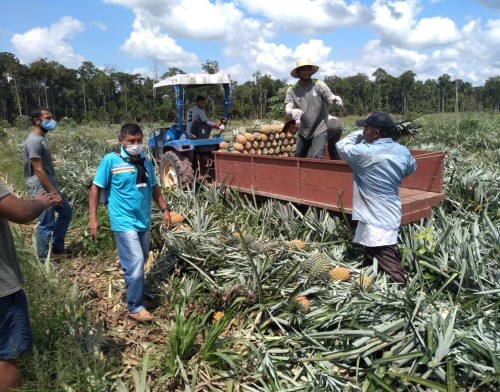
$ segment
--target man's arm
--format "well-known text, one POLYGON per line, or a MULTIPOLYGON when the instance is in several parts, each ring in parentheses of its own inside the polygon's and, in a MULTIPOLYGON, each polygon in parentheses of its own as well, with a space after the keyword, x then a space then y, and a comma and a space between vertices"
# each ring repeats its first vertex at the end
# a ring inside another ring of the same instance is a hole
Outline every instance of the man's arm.
POLYGON ((157 205, 163 212, 163 225, 164 229, 169 229, 171 225, 171 221, 170 212, 163 197, 163 195, 161 189, 158 184, 155 184, 152 189, 152 195, 153 199, 157 205))
POLYGON ((54 195, 55 199, 55 204, 58 204, 62 202, 62 197, 54 185, 51 181, 44 169, 42 161, 40 158, 31 158, 31 164, 35 173, 43 186, 48 192, 54 195))
POLYGON ((101 188, 92 183, 89 193, 89 219, 88 228, 91 238, 96 239, 99 231, 100 230, 100 226, 97 213, 98 205, 101 189, 101 188))
POLYGON ((341 157, 354 169, 356 168, 359 162, 359 158, 362 154, 367 153, 367 146, 363 143, 360 142, 363 140, 363 130, 358 130, 348 135, 344 138, 337 142, 335 146, 341 157))
POLYGON ((0 215, 1 217, 13 222, 22 224, 27 223, 38 217, 43 211, 51 206, 54 202, 55 197, 51 194, 46 192, 41 192, 32 199, 30 200, 23 200, 18 198, 12 194, 8 194, 0 199, 0 215))

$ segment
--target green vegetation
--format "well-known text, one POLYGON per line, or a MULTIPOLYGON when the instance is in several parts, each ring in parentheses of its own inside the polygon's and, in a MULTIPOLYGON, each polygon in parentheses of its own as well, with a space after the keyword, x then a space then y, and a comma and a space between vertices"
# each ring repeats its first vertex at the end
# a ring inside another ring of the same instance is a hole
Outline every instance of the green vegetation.
MULTIPOLYGON (((70 69, 55 61, 39 59, 28 65, 22 64, 12 53, 2 52, 0 56, 0 120, 22 127, 32 106, 42 104, 51 108, 57 120, 69 124, 122 123, 132 121, 137 122, 174 121, 177 116, 176 100, 173 89, 163 88, 153 93, 153 85, 160 79, 185 72, 177 68, 170 68, 162 75, 151 78, 119 71, 113 68, 99 69, 87 60, 77 69, 70 69)), ((384 69, 379 68, 371 75, 359 74, 342 78, 337 76, 326 76, 324 80, 336 95, 342 96, 345 107, 331 109, 336 116, 363 115, 375 109, 393 113, 430 113, 498 111, 500 107, 500 75, 493 75, 481 86, 473 86, 469 83, 444 74, 435 79, 417 80, 417 76, 411 69, 398 76, 388 74, 384 69)), ((282 120, 284 116, 283 102, 287 86, 285 80, 277 80, 256 70, 251 79, 243 83, 233 81, 231 85, 232 99, 229 121, 253 118, 270 118, 282 120)), ((192 106, 196 95, 200 93, 207 97, 207 115, 213 119, 219 118, 222 112, 223 93, 220 87, 201 87, 189 92, 185 98, 187 108, 192 106)), ((219 73, 219 62, 207 60, 201 67, 202 73, 219 73)))
MULTIPOLYGON (((447 150, 445 177, 446 200, 430 218, 401 228, 402 260, 408 273, 409 285, 405 290, 394 287, 372 267, 362 270, 361 250, 350 243, 354 229, 342 218, 314 208, 303 208, 270 200, 262 203, 224 188, 198 186, 188 192, 166 192, 168 203, 186 219, 168 232, 161 231, 159 213, 154 211, 151 260, 147 264, 146 288, 150 306, 158 322, 141 326, 126 318, 123 300, 123 280, 119 272, 111 231, 104 230, 97 244, 86 238, 86 185, 101 156, 112 148, 119 127, 62 126, 48 136, 64 190, 76 209, 68 241, 77 250, 74 257, 55 264, 38 265, 31 247, 33 227, 13 225, 25 277, 35 338, 35 353, 23 358, 24 391, 383 391, 497 391, 500 387, 499 272, 500 248, 500 142, 498 136, 500 117, 492 115, 441 115, 420 118, 424 125, 419 134, 402 140, 410 148, 447 150), (301 266, 316 252, 323 252, 331 264, 348 268, 351 277, 345 282, 308 274, 301 266), (305 248, 287 246, 293 238, 305 242, 305 248), (297 301, 297 297, 306 297, 311 309, 297 301)), ((23 196, 20 146, 28 130, 7 128, 0 142, 2 178, 23 196)), ((347 129, 353 129, 354 117, 343 118, 347 129)), ((106 209, 101 206, 102 224, 106 220, 106 209)))

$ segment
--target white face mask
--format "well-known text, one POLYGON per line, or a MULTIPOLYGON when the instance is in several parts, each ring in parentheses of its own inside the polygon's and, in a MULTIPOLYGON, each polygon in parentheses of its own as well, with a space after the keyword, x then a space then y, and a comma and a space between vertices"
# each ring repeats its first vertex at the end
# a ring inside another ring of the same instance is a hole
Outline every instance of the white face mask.
POLYGON ((130 155, 134 156, 138 155, 142 153, 144 148, 144 144, 138 144, 134 145, 125 145, 124 148, 126 152, 130 155))

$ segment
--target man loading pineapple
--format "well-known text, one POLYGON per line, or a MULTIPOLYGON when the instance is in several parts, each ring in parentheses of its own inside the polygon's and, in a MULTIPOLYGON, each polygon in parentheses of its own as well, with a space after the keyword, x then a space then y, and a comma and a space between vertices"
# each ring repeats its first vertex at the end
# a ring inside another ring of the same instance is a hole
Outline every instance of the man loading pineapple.
POLYGON ((298 128, 295 156, 319 159, 325 159, 325 146, 328 140, 330 159, 340 159, 334 144, 340 139, 342 132, 342 125, 338 118, 328 115, 327 103, 331 105, 335 104, 341 107, 343 103, 341 98, 333 94, 328 86, 322 81, 310 77, 319 70, 319 67, 311 63, 309 58, 298 59, 295 67, 291 72, 291 76, 300 80, 288 88, 285 99, 285 113, 294 119, 298 128))
POLYGON ((401 222, 402 210, 399 192, 399 187, 404 177, 413 174, 416 169, 416 162, 406 147, 392 140, 395 124, 389 115, 383 112, 372 112, 364 119, 356 121, 357 126, 363 127, 363 130, 355 131, 337 143, 336 146, 341 156, 352 168, 354 177, 352 219, 358 222, 353 242, 361 244, 365 247, 365 264, 371 264, 375 256, 380 268, 387 273, 394 282, 406 285, 405 272, 400 262, 399 253, 396 248, 399 227, 401 222))

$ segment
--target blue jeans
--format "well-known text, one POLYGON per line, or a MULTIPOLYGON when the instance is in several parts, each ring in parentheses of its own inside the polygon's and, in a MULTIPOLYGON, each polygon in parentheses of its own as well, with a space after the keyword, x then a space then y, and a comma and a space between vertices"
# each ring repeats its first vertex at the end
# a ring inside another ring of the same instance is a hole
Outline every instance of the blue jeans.
POLYGON ((32 332, 29 318, 27 298, 22 288, 14 293, 4 297, 0 297, 0 361, 15 358, 21 354, 32 350, 32 332))
POLYGON ((319 159, 325 159, 325 149, 328 138, 328 133, 325 131, 320 134, 315 136, 311 139, 307 140, 301 135, 297 133, 296 150, 295 157, 301 157, 319 159))
POLYGON ((43 212, 39 217, 39 223, 37 231, 37 243, 38 255, 41 261, 44 261, 47 257, 49 245, 52 239, 52 248, 61 252, 65 250, 65 238, 72 216, 72 209, 65 197, 61 194, 63 202, 62 205, 53 206, 43 212))
POLYGON ((130 230, 121 232, 115 231, 114 233, 119 257, 122 270, 123 270, 126 289, 126 301, 129 312, 134 313, 138 312, 144 309, 144 265, 149 253, 150 230, 139 232, 130 230))

